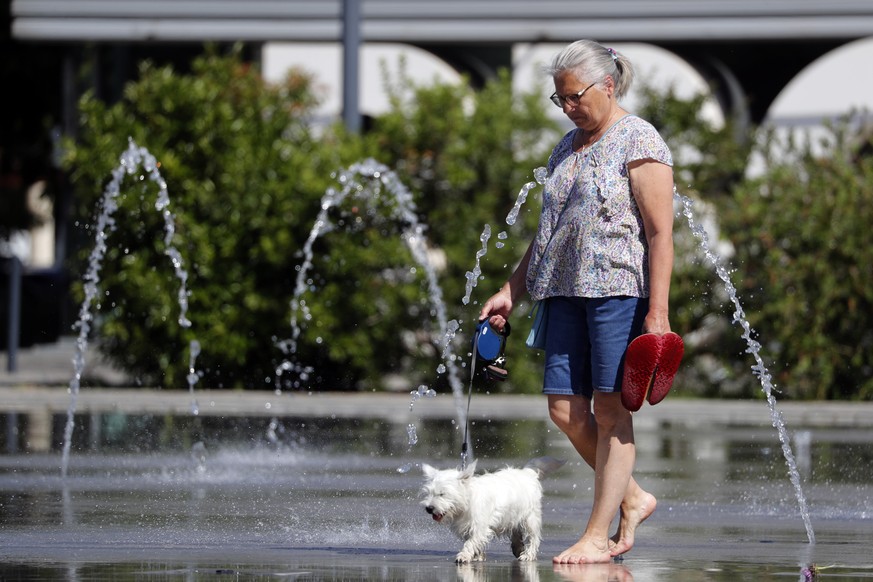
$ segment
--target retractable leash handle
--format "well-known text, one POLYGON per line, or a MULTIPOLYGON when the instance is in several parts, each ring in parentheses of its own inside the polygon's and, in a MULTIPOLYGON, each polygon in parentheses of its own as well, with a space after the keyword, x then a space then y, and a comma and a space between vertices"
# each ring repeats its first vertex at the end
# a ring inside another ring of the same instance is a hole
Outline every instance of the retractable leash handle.
POLYGON ((499 333, 491 327, 487 319, 480 322, 477 326, 474 340, 476 347, 476 353, 479 358, 487 362, 493 361, 499 357, 503 351, 505 343, 505 336, 499 333))
POLYGON ((474 353, 479 361, 485 379, 503 381, 508 378, 508 373, 505 367, 506 359, 504 353, 507 339, 511 332, 511 327, 508 321, 504 324, 504 328, 501 333, 492 327, 487 319, 482 321, 477 325, 476 334, 474 338, 476 347, 474 353))
POLYGON ((473 385, 477 372, 477 364, 481 366, 481 370, 486 378, 503 381, 509 376, 505 368, 505 358, 504 354, 506 339, 511 332, 511 327, 508 321, 505 323, 503 331, 499 332, 491 327, 488 319, 478 322, 472 341, 472 355, 470 369, 470 378, 468 390, 468 398, 463 441, 461 451, 461 469, 466 468, 469 446, 468 436, 469 432, 469 415, 471 403, 473 385))

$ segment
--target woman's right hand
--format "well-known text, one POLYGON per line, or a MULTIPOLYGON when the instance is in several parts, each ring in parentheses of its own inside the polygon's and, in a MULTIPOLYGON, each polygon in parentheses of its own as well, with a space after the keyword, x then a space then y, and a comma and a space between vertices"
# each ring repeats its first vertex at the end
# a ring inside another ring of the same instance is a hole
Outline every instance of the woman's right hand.
POLYGON ((498 331, 502 331, 511 314, 516 300, 520 299, 526 288, 525 281, 533 245, 533 241, 528 247, 521 261, 507 281, 498 292, 493 295, 484 303, 479 315, 479 322, 488 318, 491 325, 495 327, 498 331))
POLYGON ((479 318, 479 322, 489 318, 489 323, 499 331, 502 331, 513 309, 513 303, 510 290, 508 285, 504 285, 504 287, 487 300, 480 311, 479 318))

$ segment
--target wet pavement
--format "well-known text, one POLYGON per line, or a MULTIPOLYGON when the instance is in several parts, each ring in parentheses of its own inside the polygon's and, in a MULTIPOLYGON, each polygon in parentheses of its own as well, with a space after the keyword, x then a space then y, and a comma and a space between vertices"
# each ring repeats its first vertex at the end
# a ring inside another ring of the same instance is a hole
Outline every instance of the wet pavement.
POLYGON ((660 500, 656 513, 639 529, 636 546, 621 563, 592 567, 553 567, 549 560, 578 537, 590 503, 593 484, 590 470, 576 462, 562 436, 539 419, 493 421, 472 426, 474 452, 483 471, 547 454, 572 461, 544 480, 544 541, 540 560, 531 566, 514 561, 506 541, 493 541, 485 563, 459 567, 452 562, 460 543, 442 526, 433 522, 418 505, 422 461, 446 468, 458 464, 457 431, 450 420, 420 420, 417 444, 410 446, 405 429, 379 419, 249 418, 230 423, 206 419, 106 415, 98 442, 82 440, 73 450, 67 479, 60 478, 58 452, 0 455, 0 579, 7 580, 530 580, 724 580, 803 579, 803 568, 822 567, 818 579, 861 580, 873 578, 873 511, 873 437, 867 429, 795 427, 798 457, 817 542, 809 545, 775 434, 769 427, 665 426, 638 430, 638 480, 660 500))
POLYGON ((549 560, 579 537, 592 499, 592 475, 548 421, 542 397, 476 394, 470 413, 473 451, 481 470, 493 470, 547 454, 571 461, 544 481, 544 541, 539 562, 523 565, 513 559, 506 541, 493 541, 485 563, 457 567, 452 561, 460 542, 419 508, 420 463, 448 467, 458 465, 460 435, 451 394, 412 402, 407 394, 287 394, 196 391, 200 415, 191 415, 191 395, 184 391, 82 388, 67 478, 60 477, 60 441, 69 400, 64 383, 10 382, 8 374, 0 389, 5 454, 0 454, 0 580, 320 580, 597 581, 872 580, 873 568, 873 407, 865 403, 781 403, 817 540, 809 545, 777 437, 764 402, 669 400, 637 413, 637 479, 659 499, 657 512, 639 529, 635 548, 620 562, 595 566, 554 567, 549 560), (41 410, 44 450, 33 450, 28 441, 33 410, 41 410), (410 442, 410 425, 418 442, 410 442))

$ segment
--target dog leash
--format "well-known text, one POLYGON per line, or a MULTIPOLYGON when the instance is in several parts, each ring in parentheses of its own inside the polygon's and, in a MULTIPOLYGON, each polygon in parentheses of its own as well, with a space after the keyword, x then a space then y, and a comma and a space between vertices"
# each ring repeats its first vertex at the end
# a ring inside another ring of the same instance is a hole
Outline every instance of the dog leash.
POLYGON ((471 364, 470 365, 470 378, 468 390, 467 406, 465 416, 464 438, 462 443, 461 452, 461 470, 466 469, 468 452, 469 415, 474 381, 476 369, 475 369, 478 358, 478 347, 479 335, 478 331, 474 336, 471 364))
POLYGON ((499 366, 505 366, 505 360, 504 351, 507 337, 512 329, 507 320, 501 333, 491 328, 487 320, 484 320, 477 325, 472 344, 472 355, 470 367, 470 379, 467 398, 467 407, 461 455, 461 467, 465 469, 469 450, 469 432, 470 424, 469 419, 474 381, 477 375, 477 365, 480 360, 483 367, 482 376, 487 379, 504 381, 508 376, 507 371, 499 366), (479 341, 484 335, 486 339, 485 344, 479 341))

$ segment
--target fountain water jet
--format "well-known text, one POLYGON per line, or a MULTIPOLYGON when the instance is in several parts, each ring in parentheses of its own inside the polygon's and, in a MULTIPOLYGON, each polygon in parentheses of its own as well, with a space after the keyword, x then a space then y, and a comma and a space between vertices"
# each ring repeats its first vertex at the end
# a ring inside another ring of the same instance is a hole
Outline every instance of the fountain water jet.
MULTIPOLYGON (((474 268, 466 273, 466 292, 461 302, 467 306, 470 302, 472 293, 481 277, 481 260, 487 253, 487 246, 492 234, 490 224, 485 224, 479 239, 482 244, 481 249, 476 252, 474 268)), ((544 185, 547 175, 547 168, 539 167, 534 170, 534 180, 524 184, 517 195, 515 203, 505 219, 506 224, 510 226, 515 225, 520 209, 526 201, 530 191, 538 185, 544 185)), ((498 241, 495 246, 502 249, 509 236, 506 231, 501 231, 498 235, 498 241)))
MULTIPOLYGON (((292 388, 299 388, 313 370, 309 367, 291 359, 297 352, 299 336, 301 332, 300 320, 311 321, 311 313, 302 296, 308 290, 307 275, 314 259, 313 246, 317 238, 335 228, 328 216, 329 211, 351 197, 366 203, 383 195, 383 186, 394 203, 391 218, 404 226, 401 237, 416 261, 425 271, 429 296, 439 327, 440 338, 434 337, 434 343, 442 345, 442 362, 437 368, 438 375, 447 372, 456 404, 457 427, 467 427, 467 411, 464 407, 463 388, 456 363, 458 358, 452 351, 453 341, 462 325, 456 320, 448 321, 442 291, 437 281, 436 274, 428 254, 424 227, 418 219, 412 195, 392 170, 373 160, 366 160, 351 166, 335 176, 342 189, 329 188, 322 198, 319 213, 302 250, 303 262, 298 268, 294 293, 291 302, 291 337, 276 343, 286 357, 276 369, 276 391, 280 393, 283 373, 294 372, 299 378, 289 383, 292 388), (363 185, 361 178, 369 183, 363 185)), ((477 251, 473 270, 466 273, 465 296, 461 299, 464 305, 469 304, 473 290, 481 278, 480 261, 487 253, 491 232, 491 226, 486 223, 480 237, 481 249, 477 251)), ((536 179, 522 186, 512 209, 506 219, 507 224, 514 225, 519 212, 531 189, 545 182, 546 168, 538 168, 534 173, 536 179)), ((436 394, 424 385, 411 392, 410 411, 420 396, 432 397, 436 394)), ((417 443, 418 438, 414 424, 407 427, 410 448, 417 443)), ((508 236, 504 231, 499 236, 501 248, 508 236)), ((409 463, 398 470, 405 473, 412 467, 409 463)), ((467 459, 462 452, 462 463, 467 459)))
MULTIPOLYGON (((160 172, 158 160, 145 148, 139 146, 130 138, 128 147, 120 156, 119 163, 111 173, 112 178, 105 189, 99 205, 101 211, 96 223, 95 245, 89 257, 88 268, 84 277, 84 298, 80 307, 78 319, 74 326, 78 331, 75 353, 73 357, 74 373, 68 388, 71 398, 65 427, 61 469, 62 478, 67 476, 72 437, 75 425, 74 417, 85 364, 85 354, 93 320, 92 305, 99 291, 100 272, 107 247, 106 242, 109 235, 116 227, 114 214, 118 208, 117 200, 123 179, 141 169, 149 180, 158 185, 159 190, 155 206, 156 211, 160 212, 164 221, 164 254, 170 258, 179 286, 177 298, 180 309, 178 324, 185 329, 191 327, 191 322, 187 317, 189 292, 187 288, 188 272, 183 268, 184 263, 180 253, 172 243, 175 232, 175 217, 169 209, 170 201, 167 185, 160 172)), ((192 413, 197 414, 196 404, 193 400, 193 378, 197 378, 194 368, 194 361, 200 350, 199 344, 192 340, 191 349, 189 383, 192 394, 192 413)))
POLYGON ((462 300, 463 305, 467 305, 470 301, 471 295, 473 290, 476 286, 481 276, 481 268, 480 264, 481 260, 487 253, 487 246, 491 236, 491 229, 489 224, 485 224, 480 239, 482 245, 481 249, 477 251, 475 258, 475 265, 472 271, 467 271, 466 276, 467 281, 465 286, 466 292, 462 300))
POLYGON ((735 309, 732 321, 743 329, 741 337, 747 344, 747 353, 751 354, 755 361, 752 371, 759 381, 766 398, 772 425, 777 431, 783 454, 788 468, 790 481, 794 487, 801 515, 810 545, 815 543, 815 537, 810 518, 805 496, 802 489, 800 473, 790 444, 790 440, 783 416, 777 408, 773 390, 772 377, 760 354, 761 344, 752 338, 753 330, 747 320, 736 290, 720 257, 713 252, 710 246, 706 232, 702 225, 695 221, 692 208, 693 202, 689 197, 681 195, 674 189, 674 199, 681 203, 683 214, 687 220, 691 232, 697 239, 706 259, 713 265, 716 275, 721 279, 735 309))
POLYGON ((428 250, 424 226, 417 217, 415 204, 411 193, 388 167, 373 160, 366 160, 353 165, 335 175, 341 189, 329 188, 322 198, 319 213, 301 252, 304 261, 298 268, 294 292, 291 302, 291 337, 276 344, 286 357, 276 369, 276 390, 281 391, 283 373, 294 372, 299 378, 286 384, 298 389, 312 371, 311 368, 291 359, 296 355, 301 328, 300 321, 307 322, 311 320, 310 310, 302 296, 308 291, 307 275, 313 264, 313 245, 319 237, 335 228, 328 215, 331 210, 350 198, 364 205, 374 205, 381 202, 391 202, 390 218, 402 226, 401 239, 409 250, 417 264, 424 270, 432 313, 438 323, 439 331, 433 335, 434 344, 439 345, 441 337, 443 342, 442 362, 436 371, 441 374, 448 370, 448 379, 455 398, 458 422, 461 427, 466 421, 466 414, 461 402, 463 390, 456 364, 457 359, 450 348, 455 329, 448 323, 444 300, 428 250))

